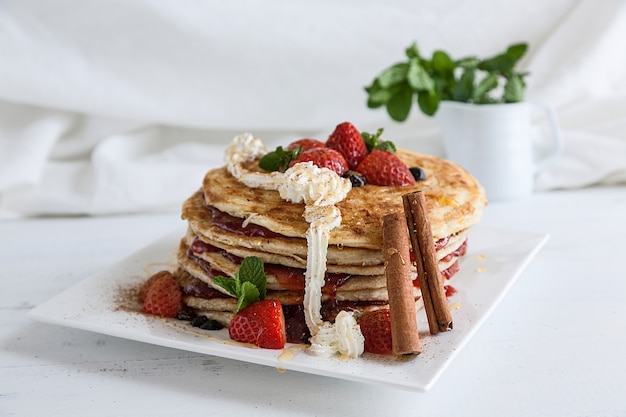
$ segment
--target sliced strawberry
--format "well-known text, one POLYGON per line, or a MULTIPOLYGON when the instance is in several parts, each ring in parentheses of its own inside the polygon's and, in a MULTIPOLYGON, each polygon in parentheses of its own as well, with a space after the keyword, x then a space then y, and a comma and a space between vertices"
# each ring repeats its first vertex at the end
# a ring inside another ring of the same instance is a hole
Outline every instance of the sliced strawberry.
POLYGON ((392 152, 383 150, 375 149, 357 166, 356 170, 364 177, 368 184, 387 186, 397 185, 402 186, 415 185, 415 179, 408 167, 392 152))
POLYGON ((368 149, 365 142, 357 128, 349 122, 345 122, 336 126, 335 130, 331 134, 326 142, 325 147, 336 150, 342 154, 347 162, 350 169, 354 170, 357 166, 365 157, 368 153, 368 149))
POLYGON ((169 271, 160 271, 149 278, 144 284, 141 289, 142 304, 142 311, 146 313, 164 317, 173 317, 181 310, 182 294, 176 279, 169 271))
POLYGON ((361 331, 365 339, 364 344, 364 350, 367 352, 381 354, 392 354, 392 342, 390 316, 388 309, 379 309, 365 314, 359 319, 359 323, 361 331))
POLYGON ((238 342, 254 344, 261 348, 274 349, 280 349, 285 346, 286 340, 285 322, 281 303, 276 300, 268 300, 256 301, 238 312, 231 321, 229 328, 229 334, 230 338, 238 342))
POLYGON ((304 151, 311 149, 324 147, 325 146, 324 142, 316 139, 308 138, 303 138, 293 142, 287 146, 286 150, 295 150, 301 147, 301 150, 304 151))
POLYGON ((324 167, 332 170, 341 176, 348 170, 348 164, 340 152, 327 148, 314 148, 300 153, 290 164, 290 167, 297 163, 304 162, 311 162, 315 165, 321 168, 324 167))

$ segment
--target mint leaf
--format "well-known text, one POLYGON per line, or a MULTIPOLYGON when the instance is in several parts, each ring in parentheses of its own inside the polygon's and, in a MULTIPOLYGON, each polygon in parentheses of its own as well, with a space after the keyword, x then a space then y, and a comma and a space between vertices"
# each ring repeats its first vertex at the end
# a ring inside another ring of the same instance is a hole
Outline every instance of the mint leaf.
POLYGON ((244 283, 248 282, 255 286, 258 290, 260 299, 264 299, 266 294, 266 278, 263 261, 259 257, 253 256, 249 256, 244 259, 241 264, 238 272, 240 281, 244 284, 244 283))
POLYGON ((263 261, 258 257, 246 257, 242 262, 239 269, 232 278, 221 276, 217 276, 213 278, 213 282, 224 289, 238 300, 236 312, 259 300, 265 299, 266 293, 266 278, 263 261))
POLYGON ((494 74, 490 74, 481 81, 478 85, 474 91, 473 96, 473 100, 478 103, 482 103, 488 100, 487 94, 498 86, 498 77, 494 74))
POLYGON ((479 69, 490 72, 509 73, 512 71, 519 60, 525 53, 527 49, 527 44, 523 43, 522 44, 518 44, 508 47, 506 52, 485 60, 481 62, 478 66, 479 69))
POLYGON ((237 312, 241 310, 251 304, 261 299, 258 288, 254 286, 251 282, 242 282, 240 293, 238 299, 237 312))
POLYGON ((409 67, 406 63, 399 63, 391 67, 383 72, 377 79, 379 83, 382 88, 387 88, 394 85, 398 84, 406 80, 409 67))
POLYGON ((523 80, 523 76, 518 74, 514 74, 506 83, 504 89, 504 102, 519 102, 523 100, 525 84, 523 80))
POLYGON ((433 52, 432 63, 432 67, 434 72, 443 76, 444 77, 452 76, 455 67, 455 63, 448 54, 443 51, 438 51, 433 52))
POLYGON ((435 114, 438 108, 440 100, 439 96, 434 93, 432 94, 422 94, 418 95, 417 101, 420 109, 424 114, 431 116, 435 114))
POLYGON ((413 58, 415 59, 411 59, 408 72, 406 76, 408 83, 414 90, 432 92, 434 89, 435 83, 417 58, 413 58))
POLYGON ((452 91, 452 97, 454 101, 465 102, 469 102, 473 94, 473 85, 475 77, 475 70, 470 68, 466 68, 463 72, 458 82, 454 87, 452 91))
POLYGON ((389 115, 393 120, 398 121, 403 121, 407 119, 411 109, 412 103, 413 91, 409 88, 402 88, 395 92, 395 94, 390 98, 386 104, 386 108, 389 115))
POLYGON ((240 293, 239 286, 240 288, 239 281, 233 278, 222 276, 222 275, 213 277, 213 282, 226 290, 230 294, 235 297, 238 297, 239 291, 240 293))
POLYGON ((423 113, 430 116, 435 114, 441 101, 454 101, 479 104, 513 102, 522 101, 525 88, 524 77, 528 74, 516 72, 514 68, 526 52, 528 47, 526 43, 511 44, 504 52, 484 60, 471 56, 455 60, 446 51, 436 50, 430 60, 421 56, 417 44, 413 43, 405 51, 406 59, 389 67, 376 77, 370 86, 364 88, 368 95, 367 106, 372 109, 385 107, 389 115, 393 120, 401 122, 408 118, 413 104, 413 97, 417 95, 417 104, 423 113))
POLYGON ((290 162, 294 160, 298 155, 301 151, 301 147, 295 150, 284 150, 282 146, 278 146, 274 152, 270 152, 262 157, 259 162, 259 167, 266 171, 279 171, 284 172, 289 166, 290 162))

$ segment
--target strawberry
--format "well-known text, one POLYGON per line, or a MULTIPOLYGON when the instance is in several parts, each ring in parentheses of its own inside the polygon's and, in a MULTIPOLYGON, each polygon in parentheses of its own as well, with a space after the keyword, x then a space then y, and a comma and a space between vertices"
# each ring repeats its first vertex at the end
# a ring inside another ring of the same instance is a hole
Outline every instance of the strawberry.
POLYGON ((290 163, 290 167, 299 162, 311 162, 315 165, 321 168, 324 167, 332 170, 341 176, 348 170, 348 165, 342 154, 335 150, 328 148, 314 148, 302 152, 290 163))
POLYGON ((291 143, 287 146, 286 150, 295 150, 301 147, 301 151, 304 151, 315 148, 320 148, 325 146, 324 142, 316 139, 307 138, 303 138, 295 141, 291 143))
POLYGON ((268 300, 257 301, 240 310, 232 319, 229 328, 229 334, 230 338, 236 341, 244 343, 252 343, 262 348, 273 349, 281 349, 285 346, 286 340, 286 335, 285 322, 281 303, 276 300, 268 300))
POLYGON ((149 314, 157 315, 163 317, 173 317, 181 310, 182 294, 175 277, 168 271, 160 271, 149 278, 144 284, 141 289, 142 304, 142 311, 149 314))
POLYGON ((388 309, 381 309, 366 313, 359 319, 360 330, 365 339, 364 344, 364 350, 367 352, 381 354, 392 354, 392 342, 391 331, 390 314, 388 309))
POLYGON ((375 149, 365 157, 357 167, 356 170, 364 177, 368 184, 387 186, 395 185, 404 186, 415 185, 415 179, 408 167, 392 152, 378 149, 375 149))
POLYGON ((365 157, 368 153, 368 149, 365 142, 356 127, 349 122, 345 122, 336 126, 335 130, 331 134, 326 142, 325 147, 336 150, 342 154, 347 162, 350 169, 354 170, 357 166, 365 157))

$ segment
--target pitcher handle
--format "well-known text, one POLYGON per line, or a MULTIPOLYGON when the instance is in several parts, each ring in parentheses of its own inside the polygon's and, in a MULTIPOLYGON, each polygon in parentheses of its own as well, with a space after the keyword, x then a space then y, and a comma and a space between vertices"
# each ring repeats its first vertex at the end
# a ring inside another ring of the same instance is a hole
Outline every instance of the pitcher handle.
POLYGON ((542 111, 546 117, 550 128, 552 147, 548 153, 534 163, 534 172, 537 173, 552 163, 562 152, 564 145, 557 118, 553 110, 548 105, 533 103, 532 105, 542 111))

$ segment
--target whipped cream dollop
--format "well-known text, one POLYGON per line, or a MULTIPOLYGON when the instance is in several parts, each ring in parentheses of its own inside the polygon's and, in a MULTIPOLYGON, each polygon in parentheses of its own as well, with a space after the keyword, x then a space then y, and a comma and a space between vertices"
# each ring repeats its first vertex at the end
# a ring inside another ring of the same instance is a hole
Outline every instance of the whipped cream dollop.
POLYGON ((312 334, 310 351, 317 355, 328 356, 337 353, 347 357, 357 357, 363 352, 364 338, 352 313, 340 312, 333 323, 323 321, 321 317, 321 300, 326 268, 330 231, 341 224, 341 211, 334 205, 344 200, 352 187, 350 180, 339 176, 332 170, 315 166, 312 162, 307 162, 295 164, 284 172, 257 172, 246 169, 243 164, 265 155, 268 151, 260 139, 246 133, 235 137, 226 151, 225 156, 228 172, 248 187, 278 191, 282 199, 294 203, 305 203, 304 218, 310 224, 306 234, 307 244, 307 267, 305 275, 305 290, 303 303, 306 324, 312 334))
POLYGON ((341 311, 336 317, 334 324, 326 322, 320 327, 317 334, 310 339, 311 345, 310 351, 319 356, 332 356, 338 353, 343 357, 352 358, 358 358, 364 351, 364 337, 356 320, 352 312, 341 311))

